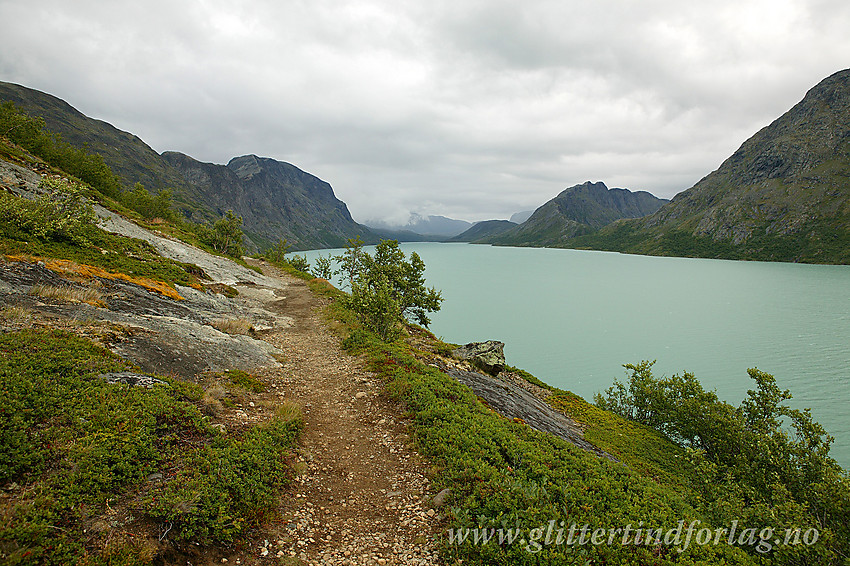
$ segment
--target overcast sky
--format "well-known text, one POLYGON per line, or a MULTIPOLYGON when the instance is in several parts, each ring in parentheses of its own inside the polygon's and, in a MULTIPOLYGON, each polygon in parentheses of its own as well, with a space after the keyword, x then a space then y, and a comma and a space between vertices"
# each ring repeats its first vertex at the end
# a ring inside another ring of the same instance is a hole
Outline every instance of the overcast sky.
POLYGON ((289 162, 328 181, 358 221, 389 217, 403 222, 410 211, 473 220, 504 218, 517 211, 535 208, 568 186, 590 180, 670 198, 714 169, 746 139, 794 105, 821 79, 850 65, 850 1, 722 0, 684 2, 680 0, 485 0, 228 1, 210 0, 0 0, 0 78, 54 94, 89 115, 136 134, 158 151, 178 150, 206 162, 227 163, 231 157, 252 153, 289 162))

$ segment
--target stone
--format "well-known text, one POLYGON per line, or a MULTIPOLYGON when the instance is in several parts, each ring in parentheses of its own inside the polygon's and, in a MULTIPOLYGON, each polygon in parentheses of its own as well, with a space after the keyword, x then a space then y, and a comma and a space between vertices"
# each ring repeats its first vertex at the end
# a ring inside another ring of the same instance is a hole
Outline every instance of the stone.
POLYGON ((437 508, 444 506, 452 492, 450 488, 445 488, 435 495, 431 501, 432 507, 437 508))
POLYGON ((506 363, 504 353, 504 343, 499 341, 489 340, 484 342, 472 342, 454 350, 451 354, 456 358, 462 360, 469 361, 474 365, 487 373, 495 376, 505 369, 506 363))
POLYGON ((114 372, 110 373, 102 374, 99 377, 112 384, 125 384, 131 386, 135 386, 151 388, 155 385, 163 385, 170 387, 167 382, 149 376, 131 372, 114 372))

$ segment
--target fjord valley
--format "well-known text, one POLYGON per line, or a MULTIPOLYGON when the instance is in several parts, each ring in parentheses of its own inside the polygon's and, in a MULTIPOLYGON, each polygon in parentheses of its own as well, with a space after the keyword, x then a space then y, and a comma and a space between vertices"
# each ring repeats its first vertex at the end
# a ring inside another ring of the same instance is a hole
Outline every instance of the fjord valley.
MULTIPOLYGON (((292 165, 249 154, 215 166, 176 152, 157 153, 133 135, 84 116, 56 98, 8 83, 0 84, 0 297, 0 490, 0 558, 13 564, 634 564, 843 565, 850 554, 850 479, 829 451, 833 439, 766 362, 740 369, 733 396, 704 382, 686 366, 669 373, 659 351, 610 363, 626 365, 625 378, 603 370, 591 389, 572 392, 573 384, 550 377, 577 375, 578 352, 549 366, 535 364, 555 348, 571 351, 560 327, 530 327, 543 344, 512 366, 510 320, 549 310, 600 347, 593 357, 620 356, 605 348, 607 320, 598 304, 609 301, 632 313, 636 340, 673 321, 674 337, 705 321, 652 316, 677 305, 649 283, 641 268, 680 280, 685 261, 590 252, 444 244, 400 245, 371 231, 356 223, 328 184, 292 165), (535 280, 549 278, 556 292, 524 309, 518 298, 538 293, 535 280), (464 312, 454 302, 462 293, 491 301, 464 312), (446 276, 480 271, 488 276, 450 284, 446 276), (612 300, 625 284, 636 288, 627 303, 612 300), (642 295, 655 294, 649 310, 632 310, 642 295), (440 318, 450 313, 459 321, 450 331, 440 318), (299 256, 291 249, 338 248, 299 256), (482 250, 490 256, 456 255, 457 251, 482 250), (520 304, 506 315, 505 302, 520 304)), ((588 182, 565 190, 520 223, 492 222, 469 227, 457 240, 540 247, 581 247, 676 255, 846 264, 846 121, 839 120, 847 95, 847 71, 824 80, 791 112, 757 135, 697 186, 667 202, 650 195, 588 182)), ((724 311, 725 295, 708 293, 698 319, 724 311)), ((845 266, 825 266, 838 280, 828 295, 844 301, 845 266)), ((764 285, 780 278, 733 270, 736 276, 764 285)), ((777 284, 774 300, 804 307, 777 284)), ((841 332, 844 310, 823 305, 841 332)), ((423 225, 465 227, 433 215, 423 225)), ((722 340, 707 357, 725 355, 722 340)), ((688 283, 677 294, 687 303, 688 283)))

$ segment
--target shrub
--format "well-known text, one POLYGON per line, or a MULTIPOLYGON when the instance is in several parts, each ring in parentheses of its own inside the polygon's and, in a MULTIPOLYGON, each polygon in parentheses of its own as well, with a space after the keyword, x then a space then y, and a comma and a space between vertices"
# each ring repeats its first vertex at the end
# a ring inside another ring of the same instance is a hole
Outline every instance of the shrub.
POLYGON ((60 135, 46 130, 44 119, 40 117, 31 117, 16 108, 13 102, 9 101, 0 104, 0 134, 53 165, 82 180, 104 195, 114 198, 119 198, 122 184, 120 180, 105 163, 101 155, 89 153, 87 148, 78 149, 62 139, 60 135))
POLYGON ((136 183, 132 191, 127 191, 122 194, 120 199, 123 204, 129 208, 137 212, 144 218, 148 220, 158 218, 169 220, 174 218, 175 214, 172 208, 172 193, 170 189, 165 189, 154 195, 148 192, 141 183, 136 183))
POLYGON ((215 251, 233 257, 240 257, 244 254, 242 245, 243 233, 241 227, 243 221, 241 216, 235 216, 232 210, 228 210, 225 215, 211 226, 201 224, 193 226, 193 230, 202 243, 211 247, 215 251))
POLYGON ((310 264, 305 255, 298 256, 300 255, 295 254, 291 257, 285 260, 290 266, 299 271, 306 273, 310 273, 310 264))
POLYGON ((0 223, 7 225, 12 233, 17 230, 24 236, 44 240, 60 240, 84 247, 89 247, 93 229, 96 230, 96 216, 93 208, 85 193, 85 188, 79 183, 45 177, 42 181, 42 188, 46 191, 33 202, 10 194, 0 194, 0 223))
MULTIPOLYGON (((785 402, 792 398, 789 391, 779 389, 773 376, 754 368, 747 373, 756 384, 738 408, 719 400, 714 392, 706 392, 692 374, 658 379, 651 374, 651 362, 625 365, 631 371, 628 386, 618 382, 596 398, 596 405, 655 428, 691 451, 691 462, 697 471, 691 479, 692 487, 699 492, 707 514, 719 521, 740 520, 754 526, 820 529, 820 548, 825 550, 819 558, 824 564, 833 563, 850 552, 850 478, 828 454, 832 439, 808 412, 790 408, 785 402)), ((799 558, 807 552, 800 548, 783 548, 782 554, 799 558)))
POLYGON ((285 458, 301 427, 300 413, 291 406, 267 423, 250 429, 242 435, 218 435, 194 403, 204 402, 198 386, 172 380, 149 389, 107 383, 98 373, 127 369, 126 363, 94 343, 65 332, 25 330, 0 335, 0 485, 6 487, 13 481, 25 486, 3 502, 3 522, 0 526, 0 562, 16 564, 150 564, 152 555, 142 547, 111 539, 117 529, 104 538, 89 527, 99 517, 110 517, 109 503, 134 501, 132 510, 154 520, 171 522, 170 539, 226 544, 262 516, 262 511, 272 506, 290 474, 285 458), (180 470, 155 485, 144 480, 154 471, 180 470))
POLYGON ((278 241, 270 247, 263 253, 262 257, 271 262, 278 263, 285 261, 285 257, 292 245, 288 243, 286 238, 282 239, 278 238, 278 241))

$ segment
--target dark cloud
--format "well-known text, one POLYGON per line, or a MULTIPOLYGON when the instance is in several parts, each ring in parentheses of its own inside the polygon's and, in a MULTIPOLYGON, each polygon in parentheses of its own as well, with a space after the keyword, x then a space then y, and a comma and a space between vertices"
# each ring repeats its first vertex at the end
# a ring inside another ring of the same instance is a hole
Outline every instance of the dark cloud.
POLYGON ((225 162, 235 155, 255 153, 291 162, 331 182, 357 219, 404 217, 411 211, 477 220, 535 207, 567 186, 590 179, 668 197, 688 187, 717 166, 748 137, 796 103, 820 79, 846 66, 850 49, 850 5, 838 1, 726 0, 709 3, 684 3, 671 0, 527 1, 413 0, 242 2, 213 0, 186 2, 0 0, 0 78, 54 93, 86 113, 138 135, 159 151, 177 149, 204 161, 225 162))

